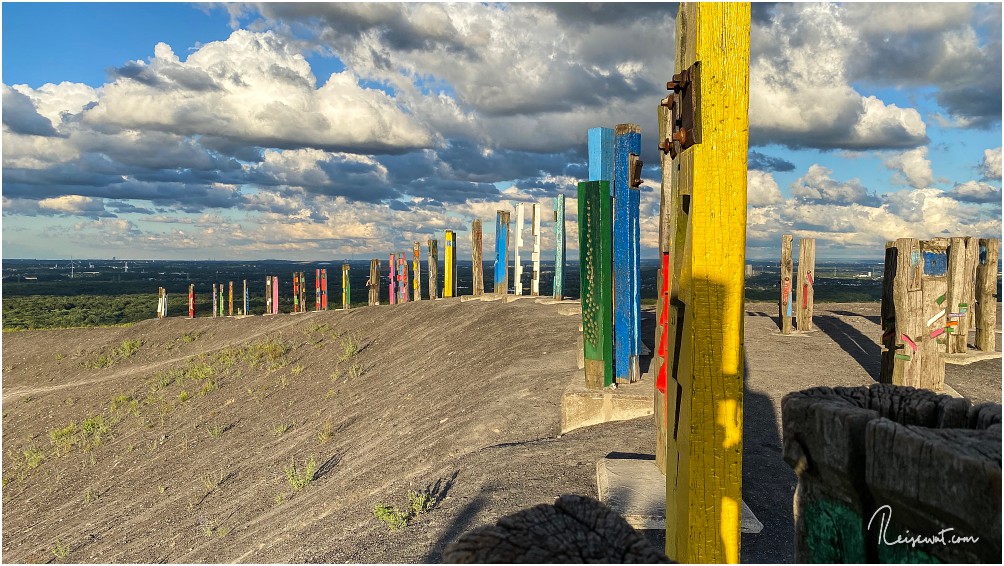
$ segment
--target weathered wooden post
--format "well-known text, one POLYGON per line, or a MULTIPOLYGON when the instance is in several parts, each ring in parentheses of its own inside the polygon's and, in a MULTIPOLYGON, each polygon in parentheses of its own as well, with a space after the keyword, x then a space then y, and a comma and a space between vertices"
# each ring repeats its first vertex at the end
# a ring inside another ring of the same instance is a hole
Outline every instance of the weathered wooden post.
POLYGON ((349 310, 351 303, 351 290, 349 272, 350 274, 350 267, 348 263, 344 263, 342 266, 342 306, 343 310, 349 310))
POLYGON ((738 563, 742 488, 743 316, 747 178, 750 5, 735 3, 681 3, 677 23, 676 73, 669 84, 673 128, 659 145, 674 157, 674 184, 679 184, 681 207, 673 206, 671 223, 683 236, 675 242, 674 275, 670 321, 670 344, 665 363, 672 364, 672 380, 667 384, 668 412, 673 433, 668 435, 666 548, 668 557, 682 563, 738 563))
POLYGON ((503 295, 508 293, 508 261, 509 239, 510 212, 505 210, 497 210, 496 235, 494 272, 494 293, 503 295))
POLYGON ((641 280, 640 257, 640 191, 643 163, 638 154, 630 154, 628 172, 630 225, 631 255, 631 279, 632 287, 630 295, 632 324, 631 331, 632 381, 640 381, 642 376, 639 367, 639 358, 642 346, 641 337, 641 280))
POLYGON ((413 301, 421 301, 421 289, 420 282, 421 284, 420 269, 420 242, 414 242, 413 251, 413 301))
POLYGON ((782 238, 781 258, 780 265, 781 272, 780 277, 780 291, 779 314, 781 334, 790 335, 792 328, 792 306, 793 282, 792 278, 793 272, 792 250, 793 244, 793 236, 789 234, 784 234, 782 238))
POLYGON ((158 301, 156 313, 156 318, 165 318, 167 313, 166 302, 166 290, 162 287, 158 287, 158 301))
POLYGON ((398 269, 397 273, 398 281, 398 302, 401 304, 408 302, 408 286, 409 282, 407 261, 403 252, 398 254, 398 269))
POLYGON ((218 303, 219 307, 219 311, 218 316, 222 318, 224 317, 225 307, 225 303, 224 286, 221 281, 218 287, 219 293, 219 299, 218 303))
POLYGON ((321 268, 315 268, 315 312, 321 310, 321 268))
POLYGON ((475 219, 472 223, 471 233, 472 235, 472 296, 478 296, 484 294, 483 267, 483 242, 482 225, 481 220, 475 219))
POLYGON ((228 291, 228 306, 229 304, 228 312, 228 316, 233 317, 233 281, 230 281, 228 291))
POLYGON ((388 288, 389 296, 389 305, 396 305, 397 288, 396 271, 397 262, 395 253, 391 253, 389 257, 389 284, 388 288))
POLYGON ((560 301, 563 297, 564 270, 565 268, 565 228, 564 224, 565 218, 565 195, 562 194, 554 197, 554 227, 556 247, 555 250, 555 263, 553 285, 553 298, 560 301))
POLYGON ((944 360, 942 354, 950 337, 941 332, 943 326, 937 322, 945 320, 944 300, 948 291, 947 267, 948 263, 947 242, 944 238, 921 242, 923 261, 923 274, 921 280, 921 310, 908 315, 918 319, 913 325, 921 327, 918 334, 900 338, 909 348, 905 353, 920 358, 920 381, 914 386, 941 392, 944 387, 944 360), (939 342, 946 344, 939 348, 939 342))
POLYGON ((578 201, 580 288, 583 333, 584 367, 586 386, 590 388, 602 388, 613 384, 613 366, 611 294, 611 245, 610 238, 611 202, 608 181, 578 182, 578 201))
POLYGON ((279 315, 279 280, 278 276, 272 276, 272 314, 279 315))
MULTIPOLYGON (((674 248, 675 234, 670 228, 670 220, 676 221, 679 226, 686 228, 686 222, 678 222, 681 216, 685 218, 686 211, 676 211, 679 201, 679 183, 673 183, 673 159, 667 152, 660 152, 661 176, 659 238, 660 263, 657 282, 657 321, 655 333, 655 352, 651 362, 650 370, 656 377, 654 399, 657 434, 656 439, 656 464, 660 471, 665 475, 668 444, 667 375, 671 365, 667 359, 669 349, 670 331, 669 325, 671 296, 674 278, 674 267, 679 267, 679 262, 675 263, 670 260, 676 252, 674 248)), ((660 102, 657 108, 658 137, 661 141, 667 138, 672 127, 668 105, 670 97, 660 102)))
POLYGON ((516 217, 514 235, 514 294, 518 296, 523 295, 522 280, 523 270, 521 262, 520 252, 523 242, 522 236, 524 220, 524 206, 522 202, 515 205, 516 217))
POLYGON ((379 297, 379 264, 379 260, 374 258, 375 259, 371 259, 369 277, 366 283, 369 292, 368 303, 371 306, 376 306, 380 304, 379 297))
POLYGON ((533 245, 531 257, 532 266, 531 289, 531 296, 539 296, 541 240, 541 228, 540 205, 534 202, 532 209, 531 234, 533 238, 533 245))
POLYGON ((456 277, 457 273, 456 268, 456 235, 454 231, 446 230, 445 235, 446 246, 444 272, 444 287, 443 298, 456 297, 457 284, 456 277))
POLYGON ((300 305, 299 304, 299 273, 294 271, 292 275, 293 299, 293 313, 298 313, 300 305))
POLYGON ((638 346, 633 342, 637 336, 634 308, 634 296, 637 285, 636 279, 640 274, 635 271, 634 249, 630 191, 631 180, 629 172, 632 155, 640 156, 641 138, 640 127, 634 124, 618 124, 615 129, 614 154, 613 253, 614 355, 614 368, 615 382, 628 383, 640 380, 638 364, 638 346))
POLYGON ((811 238, 800 238, 797 280, 797 299, 796 323, 798 331, 807 331, 812 330, 812 322, 814 298, 814 282, 815 240, 811 238))
POLYGON ((272 315, 272 276, 266 276, 265 309, 265 315, 272 315))
POLYGON ((243 315, 250 315, 249 308, 249 300, 247 282, 246 278, 243 280, 243 315))
POLYGON ((188 299, 189 318, 194 320, 195 316, 195 299, 194 284, 190 284, 189 288, 188 299))
POLYGON ((307 312, 307 282, 305 272, 300 271, 299 276, 300 280, 299 295, 300 312, 304 313, 307 312))
POLYGON ((975 345, 978 350, 986 352, 994 352, 996 348, 996 305, 998 301, 997 290, 999 249, 1000 239, 980 239, 978 243, 979 247, 975 289, 976 297, 975 325, 976 329, 975 345))
POLYGON ((218 316, 217 311, 218 308, 217 303, 217 284, 213 283, 212 286, 212 317, 214 318, 218 316))
POLYGON ((438 240, 434 239, 427 240, 428 250, 428 287, 430 300, 434 300, 438 298, 438 240))
POLYGON ((963 353, 967 352, 968 333, 972 316, 969 309, 975 301, 975 278, 979 252, 977 239, 969 237, 951 238, 948 254, 948 289, 947 293, 948 303, 948 318, 952 334, 946 341, 947 353, 963 353))
MULTIPOLYGON (((885 271, 892 274, 891 283, 884 291, 883 300, 891 294, 891 307, 882 306, 883 342, 887 353, 883 355, 879 382, 917 387, 921 386, 921 358, 917 353, 916 339, 924 332, 925 320, 921 320, 924 309, 923 287, 924 261, 920 240, 902 237, 887 247, 885 271)), ((926 320, 928 328, 945 318, 943 310, 938 317, 926 320)), ((935 302, 943 308, 944 298, 940 296, 935 302)))

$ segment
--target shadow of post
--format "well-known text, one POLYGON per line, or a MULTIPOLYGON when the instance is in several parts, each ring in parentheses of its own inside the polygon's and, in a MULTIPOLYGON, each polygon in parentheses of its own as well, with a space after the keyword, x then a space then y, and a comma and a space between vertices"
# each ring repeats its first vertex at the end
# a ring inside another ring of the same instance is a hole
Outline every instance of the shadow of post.
POLYGON ((815 325, 835 342, 857 362, 874 380, 878 381, 880 372, 881 358, 881 348, 875 340, 867 336, 856 328, 837 317, 826 315, 815 315, 814 320, 815 325))

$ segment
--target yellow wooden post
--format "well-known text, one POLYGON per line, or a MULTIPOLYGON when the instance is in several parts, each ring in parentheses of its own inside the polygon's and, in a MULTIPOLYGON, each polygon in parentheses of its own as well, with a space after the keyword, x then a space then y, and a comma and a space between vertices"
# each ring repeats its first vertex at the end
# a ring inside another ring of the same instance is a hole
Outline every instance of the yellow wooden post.
POLYGON ((688 76, 675 77, 675 114, 690 106, 694 118, 689 125, 685 111, 680 120, 687 131, 678 130, 660 145, 674 154, 674 183, 679 182, 681 196, 690 195, 683 214, 687 223, 680 257, 674 257, 674 293, 678 298, 670 317, 674 342, 669 348, 680 353, 675 364, 673 354, 666 358, 672 365, 667 391, 670 420, 667 442, 667 555, 683 563, 738 563, 739 557, 742 480, 743 310, 747 176, 750 7, 748 3, 681 3, 677 20, 676 71, 693 70, 688 76))

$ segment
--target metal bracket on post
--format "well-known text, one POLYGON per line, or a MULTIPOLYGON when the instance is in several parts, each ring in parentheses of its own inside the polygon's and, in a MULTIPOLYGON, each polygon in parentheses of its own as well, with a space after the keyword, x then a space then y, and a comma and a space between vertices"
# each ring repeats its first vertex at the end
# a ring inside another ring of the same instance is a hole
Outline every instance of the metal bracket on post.
POLYGON ((639 188, 642 182, 641 178, 643 165, 643 161, 635 153, 630 153, 629 158, 628 173, 629 183, 628 184, 630 188, 639 188))
POLYGON ((700 62, 698 61, 686 70, 674 75, 672 81, 667 82, 667 89, 673 91, 668 97, 662 100, 661 104, 669 109, 671 130, 670 136, 659 143, 659 147, 664 153, 668 153, 675 159, 683 150, 701 143, 701 126, 699 118, 700 104, 698 95, 700 83, 700 62))

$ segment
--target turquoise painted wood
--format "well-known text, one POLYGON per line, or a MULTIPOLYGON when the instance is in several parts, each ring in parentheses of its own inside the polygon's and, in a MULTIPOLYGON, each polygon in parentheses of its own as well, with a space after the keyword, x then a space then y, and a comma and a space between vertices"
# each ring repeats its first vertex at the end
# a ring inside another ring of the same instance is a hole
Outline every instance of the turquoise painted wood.
MULTIPOLYGON (((616 383, 628 383, 640 380, 638 365, 638 346, 636 342, 639 336, 634 310, 634 300, 637 284, 638 273, 635 268, 636 260, 632 257, 636 250, 631 208, 632 201, 631 193, 638 191, 630 189, 629 176, 630 154, 641 155, 641 140, 640 127, 635 124, 619 124, 615 130, 614 161, 613 246, 614 346, 614 374, 616 383)), ((639 215, 636 207, 634 216, 639 215)))
POLYGON ((560 301, 563 297, 563 290, 565 263, 565 249, 566 245, 565 234, 565 195, 559 195, 554 198, 554 228, 556 245, 555 254, 555 266, 553 284, 553 298, 560 301))
POLYGON ((611 189, 614 175, 614 144, 615 140, 614 129, 599 127, 588 129, 589 181, 599 181, 603 180, 611 182, 611 189))

